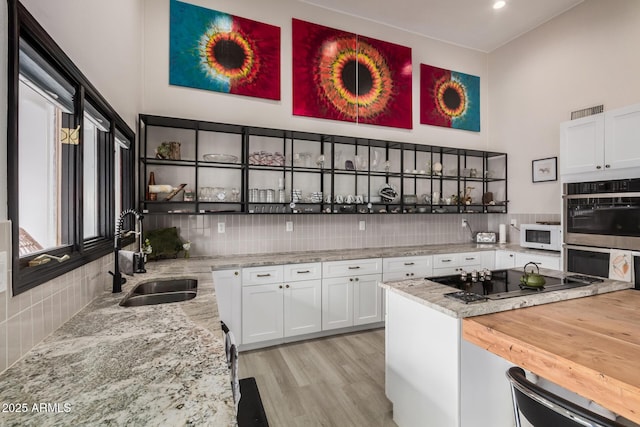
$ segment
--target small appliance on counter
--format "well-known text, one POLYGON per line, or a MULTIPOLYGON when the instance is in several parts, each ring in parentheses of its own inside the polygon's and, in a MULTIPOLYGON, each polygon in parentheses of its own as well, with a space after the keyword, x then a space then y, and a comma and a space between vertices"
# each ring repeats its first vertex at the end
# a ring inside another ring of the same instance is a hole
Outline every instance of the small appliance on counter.
POLYGON ((520 227, 520 246, 528 248, 556 251, 561 251, 562 243, 562 229, 560 223, 556 223, 546 222, 548 223, 522 224, 520 227))
POLYGON ((479 232, 475 235, 475 239, 476 243, 496 243, 497 241, 497 237, 495 232, 479 232))

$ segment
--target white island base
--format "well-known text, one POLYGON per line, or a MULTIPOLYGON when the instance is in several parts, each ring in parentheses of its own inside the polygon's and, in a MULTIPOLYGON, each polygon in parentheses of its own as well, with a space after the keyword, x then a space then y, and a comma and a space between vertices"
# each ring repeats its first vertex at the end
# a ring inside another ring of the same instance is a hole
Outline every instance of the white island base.
POLYGON ((449 316, 434 308, 387 289, 386 294, 386 395, 393 404, 393 418, 399 427, 507 427, 515 425, 509 384, 504 372, 513 364, 461 338, 461 319, 449 316))

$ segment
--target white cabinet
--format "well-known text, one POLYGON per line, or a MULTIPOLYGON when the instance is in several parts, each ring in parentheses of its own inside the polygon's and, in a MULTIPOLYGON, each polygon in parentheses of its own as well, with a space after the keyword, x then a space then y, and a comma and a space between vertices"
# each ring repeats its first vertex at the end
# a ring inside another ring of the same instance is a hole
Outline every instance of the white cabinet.
POLYGON ((242 280, 243 286, 250 285, 282 283, 284 279, 284 267, 281 265, 271 265, 267 266, 242 268, 242 280))
POLYGON ((640 104, 630 106, 618 109, 605 113, 605 168, 610 167, 615 169, 636 167, 640 167, 640 104))
POLYGON ((537 254, 525 252, 519 252, 503 250, 497 250, 495 254, 495 269, 501 269, 520 268, 530 262, 534 262, 538 264, 539 267, 556 270, 560 270, 560 259, 559 255, 551 254, 537 254))
POLYGON ((391 281, 412 278, 423 278, 432 276, 433 269, 432 262, 433 256, 411 256, 407 257, 383 258, 383 281, 391 281))
POLYGON ((240 269, 232 269, 230 270, 220 270, 212 271, 216 300, 218 308, 219 317, 234 334, 237 341, 242 343, 242 285, 240 269))
POLYGON ((242 344, 248 344, 279 339, 321 331, 322 302, 321 279, 290 281, 284 282, 283 278, 319 277, 321 264, 319 263, 254 267, 242 269, 242 344))
POLYGON ((382 321, 382 289, 377 285, 382 278, 382 259, 368 259, 328 262, 323 263, 322 296, 322 330, 328 330, 360 325, 382 321))
POLYGON ((640 166, 640 103, 630 106, 583 118, 562 123, 560 127, 560 171, 562 175, 567 175, 603 171, 608 173, 615 170, 632 168, 640 166))
POLYGON ((377 274, 369 275, 357 276, 353 284, 353 325, 361 325, 383 321, 382 310, 382 305, 383 290, 377 285, 381 280, 381 275, 377 274))
POLYGON ((278 339, 283 337, 283 324, 284 320, 283 305, 283 284, 269 284, 261 285, 243 286, 242 293, 242 344, 248 344, 263 341, 278 339))
POLYGON ((561 175, 596 171, 602 168, 604 163, 604 114, 599 114, 561 123, 560 129, 560 171, 561 175))
POLYGON ((284 338, 311 333, 319 332, 321 330, 322 300, 322 284, 320 279, 310 280, 286 283, 284 289, 284 338))
POLYGON ((382 278, 380 274, 322 279, 322 329, 327 330, 367 324, 382 321, 382 290, 378 285, 382 278))
POLYGON ((484 268, 493 269, 495 264, 493 251, 481 251, 479 252, 471 252, 447 254, 439 254, 433 256, 433 276, 435 277, 455 274, 463 270, 468 271, 479 270, 484 268))
POLYGON ((495 254, 495 268, 500 270, 503 269, 508 269, 516 267, 516 253, 512 251, 497 250, 495 254))
POLYGON ((515 267, 524 267, 527 263, 532 262, 536 263, 539 267, 551 269, 556 270, 561 270, 560 265, 560 255, 549 255, 526 253, 516 253, 515 262, 515 267))
POLYGON ((322 280, 322 329, 326 330, 353 326, 353 278, 331 278, 322 280))
POLYGON ((323 265, 322 278, 340 277, 345 277, 357 275, 361 275, 382 273, 382 258, 373 258, 371 259, 362 259, 339 261, 324 262, 323 265))
POLYGON ((290 282, 293 281, 299 281, 308 280, 321 279, 322 275, 322 263, 318 262, 314 263, 310 263, 290 264, 284 266, 284 281, 290 282))

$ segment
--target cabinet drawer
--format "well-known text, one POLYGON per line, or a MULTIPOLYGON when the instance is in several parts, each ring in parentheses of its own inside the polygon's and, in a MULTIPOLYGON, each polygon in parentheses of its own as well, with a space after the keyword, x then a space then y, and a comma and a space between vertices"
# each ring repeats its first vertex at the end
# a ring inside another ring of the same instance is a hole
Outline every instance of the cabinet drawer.
POLYGON ((411 277, 426 277, 432 274, 432 256, 414 256, 410 257, 405 257, 387 258, 383 259, 383 274, 388 277, 402 277, 406 278, 411 277))
POLYGON ((292 264, 284 265, 284 281, 298 281, 320 279, 322 276, 322 264, 318 262, 319 263, 312 263, 292 264))
POLYGON ((436 277, 447 276, 451 275, 460 274, 461 269, 458 267, 451 266, 451 267, 434 268, 433 273, 431 277, 436 277))
POLYGON ((479 266, 482 264, 481 254, 476 252, 474 253, 462 253, 458 254, 459 264, 460 267, 479 266))
POLYGON ((277 265, 275 266, 266 266, 243 268, 242 273, 242 285, 246 286, 277 283, 282 283, 284 278, 284 270, 282 265, 277 265))
MULTIPOLYGON (((526 253, 516 253, 516 267, 522 267, 529 262, 533 262, 537 264, 540 268, 546 268, 556 270, 560 270, 560 259, 559 255, 554 256, 552 255, 542 255, 526 253)), ((531 269, 532 265, 528 268, 531 269)))
POLYGON ((461 254, 439 254, 433 256, 433 266, 434 270, 437 268, 441 268, 456 267, 460 265, 459 256, 461 254))
POLYGON ((351 276, 360 275, 382 273, 382 259, 378 258, 373 259, 363 259, 343 261, 324 262, 322 276, 323 278, 351 276))

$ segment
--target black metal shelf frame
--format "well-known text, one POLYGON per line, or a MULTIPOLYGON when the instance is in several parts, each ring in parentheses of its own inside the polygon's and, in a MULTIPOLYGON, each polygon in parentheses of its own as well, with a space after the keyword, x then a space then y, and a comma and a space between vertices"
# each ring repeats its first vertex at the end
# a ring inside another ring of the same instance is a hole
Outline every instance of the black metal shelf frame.
POLYGON ((503 153, 426 145, 264 128, 140 114, 138 127, 139 143, 139 204, 142 211, 148 214, 276 214, 296 212, 300 214, 340 214, 389 212, 424 214, 453 213, 507 213, 507 154, 503 153), (249 201, 250 178, 254 172, 273 172, 285 181, 290 201, 296 184, 311 176, 320 176, 317 191, 332 195, 331 202, 311 203, 300 201, 294 205, 290 202, 282 203, 264 203, 249 201), (193 183, 196 196, 194 201, 145 201, 145 196, 150 167, 162 168, 167 167, 193 168, 193 183), (195 159, 170 160, 145 157, 151 145, 161 141, 150 141, 148 127, 161 127, 194 131, 193 141, 181 141, 194 144, 195 159), (461 195, 469 184, 479 186, 482 195, 491 191, 496 185, 503 189, 505 200, 493 205, 478 203, 467 204, 461 203, 405 203, 405 195, 417 195, 418 184, 423 188, 428 188, 429 195, 438 192, 442 195, 446 185, 455 187, 456 195, 461 195), (240 171, 240 202, 225 201, 217 202, 199 200, 200 170, 213 170, 222 174, 230 170, 240 171), (201 160, 201 131, 240 135, 240 163, 213 162, 201 160), (252 137, 263 137, 276 139, 286 162, 281 166, 250 164, 249 159, 252 137), (352 177, 353 195, 359 194, 358 188, 366 187, 367 202, 358 204, 337 203, 334 198, 336 193, 336 177, 352 177), (319 152, 325 159, 323 166, 297 166, 294 161, 297 145, 310 141, 320 144, 319 152), (366 158, 366 170, 350 169, 336 163, 336 154, 343 146, 352 148, 354 154, 366 158), (381 182, 394 184, 398 191, 398 198, 391 204, 371 201, 371 197, 378 195, 378 186, 381 182), (447 175, 445 170, 440 176, 418 166, 424 160, 432 166, 437 162, 444 164, 446 158, 450 165, 454 158, 457 175, 447 175), (399 158, 399 164, 392 170, 370 170, 375 149, 382 150, 385 158, 377 160, 383 164, 394 156, 399 158), (499 177, 489 176, 489 162, 500 160, 501 167, 499 177), (479 176, 465 176, 460 172, 474 165, 478 170, 479 176), (182 212, 171 208, 179 205, 187 207, 182 212))

